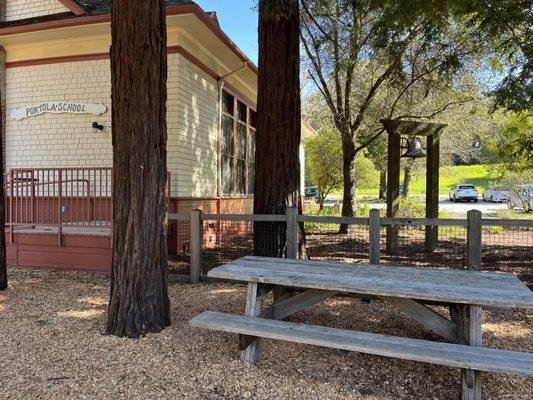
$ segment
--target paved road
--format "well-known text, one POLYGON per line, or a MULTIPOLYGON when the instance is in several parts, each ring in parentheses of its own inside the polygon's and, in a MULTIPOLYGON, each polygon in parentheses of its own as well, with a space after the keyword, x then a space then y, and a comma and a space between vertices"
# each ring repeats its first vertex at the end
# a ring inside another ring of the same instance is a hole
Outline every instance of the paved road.
POLYGON ((488 213, 495 212, 509 209, 505 203, 493 203, 480 201, 477 203, 454 203, 446 200, 444 201, 440 201, 439 206, 440 210, 449 212, 458 213, 462 213, 466 214, 470 210, 475 209, 479 210, 484 213, 488 213))
MULTIPOLYGON (((481 211, 482 213, 487 214, 494 213, 499 211, 508 209, 506 203, 492 203, 480 201, 478 203, 468 202, 463 202, 455 203, 448 200, 441 200, 439 203, 439 210, 451 213, 465 215, 469 210, 476 209, 481 211)), ((382 203, 370 203, 367 205, 371 208, 386 209, 386 204, 382 203)), ((421 201, 424 203, 426 201, 421 201)))

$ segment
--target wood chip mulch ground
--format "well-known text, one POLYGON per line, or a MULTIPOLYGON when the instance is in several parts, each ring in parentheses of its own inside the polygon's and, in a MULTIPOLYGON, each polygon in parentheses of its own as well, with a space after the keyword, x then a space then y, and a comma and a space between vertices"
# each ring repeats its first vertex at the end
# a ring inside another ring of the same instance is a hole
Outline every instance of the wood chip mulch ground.
MULTIPOLYGON (((458 399, 460 384, 460 370, 354 353, 343 353, 330 349, 269 340, 262 341, 262 360, 256 367, 240 362, 236 335, 204 331, 189 327, 187 321, 205 310, 243 313, 245 286, 226 284, 172 284, 170 290, 173 324, 163 332, 136 341, 102 335, 108 297, 108 278, 85 273, 26 270, 10 267, 10 290, 0 293, 0 399, 294 399, 458 399)), ((336 298, 295 315, 292 320, 342 328, 428 339, 437 339, 431 333, 383 303, 364 303, 356 299, 336 298)), ((483 336, 485 346, 533 352, 533 312, 486 312, 483 336)), ((533 399, 533 380, 520 377, 485 373, 483 381, 484 399, 533 399)))

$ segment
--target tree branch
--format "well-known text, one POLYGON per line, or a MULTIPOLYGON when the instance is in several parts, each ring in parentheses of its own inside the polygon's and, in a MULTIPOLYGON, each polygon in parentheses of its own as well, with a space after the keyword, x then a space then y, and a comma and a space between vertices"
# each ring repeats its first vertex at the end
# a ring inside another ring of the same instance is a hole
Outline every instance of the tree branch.
POLYGON ((430 114, 426 115, 410 115, 408 114, 399 116, 395 118, 395 120, 399 120, 407 118, 418 119, 428 119, 428 120, 432 119, 439 114, 445 111, 450 107, 453 105, 465 104, 473 100, 473 98, 469 98, 467 99, 466 99, 455 101, 450 102, 445 105, 439 109, 436 110, 430 114))
POLYGON ((354 131, 359 127, 367 110, 380 87, 383 83, 390 75, 395 67, 395 63, 393 61, 389 66, 384 73, 380 75, 369 91, 359 110, 358 114, 354 122, 351 126, 351 130, 354 131))
POLYGON ((378 132, 371 136, 369 140, 357 147, 356 146, 355 152, 357 153, 367 147, 377 139, 378 139, 385 130, 385 128, 383 128, 378 131, 378 132))

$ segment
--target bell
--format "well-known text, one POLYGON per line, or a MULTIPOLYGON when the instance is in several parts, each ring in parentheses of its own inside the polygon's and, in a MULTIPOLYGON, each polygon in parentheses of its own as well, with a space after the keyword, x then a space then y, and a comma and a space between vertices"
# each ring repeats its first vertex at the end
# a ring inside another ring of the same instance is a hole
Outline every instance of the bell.
POLYGON ((407 151, 400 157, 404 158, 411 158, 413 159, 426 157, 427 155, 422 146, 422 143, 420 139, 415 136, 411 136, 411 138, 410 139, 406 139, 407 143, 407 147, 403 147, 403 148, 407 148, 407 151))

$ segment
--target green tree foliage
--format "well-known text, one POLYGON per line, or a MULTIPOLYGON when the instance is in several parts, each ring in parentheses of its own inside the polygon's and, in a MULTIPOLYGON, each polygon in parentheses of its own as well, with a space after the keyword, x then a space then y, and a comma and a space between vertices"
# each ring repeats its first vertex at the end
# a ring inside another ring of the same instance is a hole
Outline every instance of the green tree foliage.
MULTIPOLYGON (((342 146, 339 132, 334 130, 327 130, 306 142, 305 146, 307 161, 307 171, 309 180, 318 187, 318 200, 320 207, 322 211, 324 201, 329 194, 342 188, 343 178, 343 167, 342 146)), ((363 187, 370 187, 375 184, 379 177, 375 167, 371 160, 361 154, 356 157, 355 180, 363 187)))
POLYGON ((533 7, 530 0, 474 0, 468 1, 452 0, 455 13, 465 19, 470 30, 482 43, 481 44, 493 49, 494 59, 498 61, 506 72, 493 92, 494 97, 498 105, 516 111, 531 109, 532 105, 533 85, 533 7))
POLYGON ((493 150, 502 160, 506 169, 512 171, 520 172, 527 171, 533 171, 533 112, 529 111, 513 112, 503 112, 501 111, 494 116, 500 128, 499 134, 495 135, 492 144, 493 150))
POLYGON ((329 110, 331 123, 341 134, 343 150, 344 177, 343 188, 343 215, 354 215, 354 193, 355 189, 354 172, 356 156, 383 133, 383 128, 367 122, 387 118, 432 118, 456 104, 462 103, 465 99, 458 97, 450 99, 449 104, 441 103, 423 114, 402 109, 402 104, 416 104, 436 88, 451 87, 456 73, 472 60, 477 50, 468 36, 456 23, 443 24, 441 20, 434 21, 434 15, 413 8, 396 14, 390 12, 390 2, 338 0, 302 0, 302 43, 307 57, 306 64, 309 77, 316 87, 325 107, 329 110), (375 103, 380 96, 384 101, 384 106, 376 108, 375 103), (373 109, 375 114, 374 118, 369 117, 373 109))
POLYGON ((342 165, 342 148, 339 133, 333 130, 328 130, 321 133, 317 136, 309 140, 305 143, 305 147, 307 160, 307 168, 306 172, 309 176, 309 180, 318 187, 318 201, 320 206, 320 210, 322 210, 325 198, 330 194, 332 190, 341 189, 343 180, 342 165))
POLYGON ((384 42, 388 41, 388 21, 401 20, 400 26, 410 23, 414 15, 424 15, 432 20, 432 26, 441 29, 450 23, 450 19, 460 25, 478 47, 486 49, 492 57, 493 72, 500 72, 500 80, 491 91, 498 105, 516 111, 531 109, 533 88, 533 23, 533 8, 530 0, 444 0, 440 1, 428 0, 419 0, 415 1, 407 0, 385 1, 375 0, 376 6, 382 7, 383 11, 381 20, 382 30, 381 38, 384 42))

